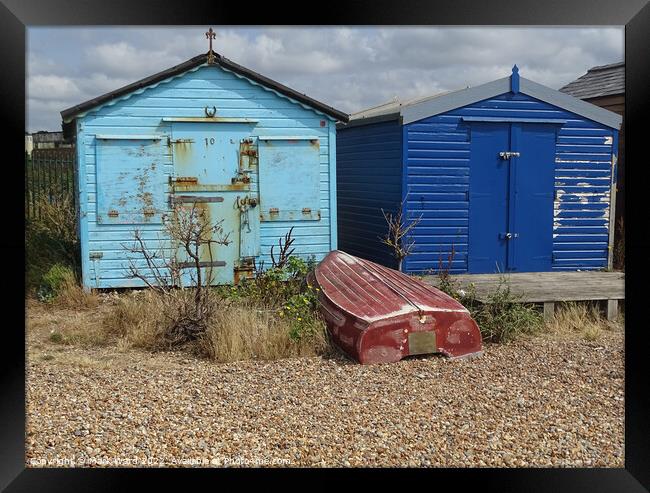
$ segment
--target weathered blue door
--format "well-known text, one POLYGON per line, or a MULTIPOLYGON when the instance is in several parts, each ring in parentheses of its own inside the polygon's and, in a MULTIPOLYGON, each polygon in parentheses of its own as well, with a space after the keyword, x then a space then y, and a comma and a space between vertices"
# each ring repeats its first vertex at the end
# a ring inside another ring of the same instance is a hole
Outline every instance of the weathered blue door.
POLYGON ((515 204, 510 207, 509 225, 513 236, 508 242, 509 254, 508 270, 525 272, 551 271, 552 261, 554 170, 557 126, 552 124, 536 124, 532 123, 518 124, 513 123, 511 131, 512 147, 519 151, 519 155, 511 158, 510 166, 511 180, 515 185, 514 195, 510 195, 515 204))
POLYGON ((499 153, 510 148, 510 124, 480 123, 472 123, 471 132, 471 149, 470 168, 468 265, 470 273, 504 272, 507 268, 507 253, 508 240, 503 236, 508 230, 509 167, 507 161, 500 158, 499 153))
MULTIPOLYGON (((222 231, 215 231, 211 239, 216 240, 227 237, 228 244, 201 245, 199 252, 203 278, 210 279, 212 284, 229 284, 235 280, 235 271, 239 266, 242 247, 246 235, 259 241, 259 221, 250 221, 242 230, 242 214, 245 208, 242 204, 250 203, 251 195, 250 177, 241 168, 240 152, 242 141, 250 135, 251 129, 249 124, 233 123, 173 122, 171 144, 175 174, 172 180, 171 200, 182 208, 195 208, 209 224, 219 225, 222 231)), ((191 258, 180 258, 189 265, 183 283, 192 285, 195 281, 190 277, 194 268, 191 258)), ((246 218, 256 218, 254 214, 246 214, 246 218)), ((184 255, 181 248, 179 256, 184 255)))
POLYGON ((470 206, 468 258, 469 273, 487 273, 511 271, 530 272, 551 270, 553 211, 554 162, 556 135, 556 126, 551 124, 473 122, 471 130, 470 192, 470 206))

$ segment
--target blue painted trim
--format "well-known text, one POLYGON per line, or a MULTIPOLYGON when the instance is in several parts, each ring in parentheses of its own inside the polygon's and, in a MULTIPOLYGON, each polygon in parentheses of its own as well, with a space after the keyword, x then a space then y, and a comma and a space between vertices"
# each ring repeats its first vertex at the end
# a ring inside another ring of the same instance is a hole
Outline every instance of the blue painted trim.
MULTIPOLYGON (((506 165, 510 167, 508 177, 509 182, 508 185, 509 194, 508 203, 508 232, 513 233, 517 233, 516 228, 517 223, 516 218, 517 211, 516 207, 517 203, 516 197, 518 193, 518 183, 517 176, 519 165, 519 160, 517 156, 512 156, 506 165)), ((526 152, 519 148, 519 139, 521 132, 521 124, 512 124, 510 127, 510 145, 509 150, 516 152, 526 152)), ((507 261, 506 270, 513 270, 513 267, 518 265, 516 253, 517 247, 517 241, 513 239, 507 242, 507 261)))
POLYGON ((617 130, 621 128, 622 119, 621 115, 605 109, 590 103, 524 78, 521 78, 521 92, 532 97, 548 103, 617 130))
MULTIPOLYGON (((424 101, 402 107, 400 111, 403 118, 403 124, 407 124, 456 109, 493 97, 508 93, 512 90, 510 76, 481 85, 464 89, 424 100, 424 101)), ((517 91, 607 126, 617 130, 621 127, 622 117, 615 113, 556 90, 547 87, 524 78, 517 75, 517 91)))
POLYGON ((86 149, 85 138, 83 127, 83 119, 76 120, 76 149, 78 185, 78 231, 80 243, 81 268, 82 272, 82 284, 85 290, 92 288, 90 276, 90 269, 88 231, 88 220, 87 216, 88 212, 85 153, 86 149))
MULTIPOLYGON (((408 203, 407 199, 408 191, 408 182, 407 178, 408 174, 408 126, 403 124, 401 128, 402 132, 401 145, 402 167, 402 194, 401 205, 403 205, 403 217, 408 218, 408 203)), ((402 271, 406 271, 406 265, 408 261, 408 256, 402 264, 402 271)), ((401 206, 397 203, 397 207, 401 206)))
POLYGON ((511 92, 515 94, 519 93, 519 70, 516 64, 515 63, 512 70, 512 74, 510 78, 510 84, 511 92))
POLYGON ((408 124, 426 118, 450 111, 473 103, 509 92, 510 88, 509 77, 505 77, 500 79, 481 85, 449 93, 407 106, 402 107, 401 111, 402 119, 402 124, 408 124))
MULTIPOLYGON (((310 135, 303 136, 297 135, 292 136, 257 136, 258 140, 318 140, 319 138, 318 136, 310 135)), ((331 133, 331 128, 330 131, 331 133)))
POLYGON ((465 116, 461 117, 462 121, 473 122, 501 122, 508 123, 506 122, 525 123, 541 123, 558 124, 562 125, 568 122, 566 119, 543 119, 529 118, 507 117, 484 117, 465 116))
POLYGON ((338 237, 337 204, 337 181, 336 172, 337 168, 336 163, 336 121, 330 121, 329 124, 328 141, 329 185, 330 191, 329 195, 330 201, 330 205, 329 209, 330 213, 330 249, 335 251, 338 247, 338 237))
MULTIPOLYGON (((92 113, 97 112, 104 107, 113 105, 123 101, 127 100, 133 96, 141 94, 150 89, 158 87, 159 85, 168 83, 173 80, 185 76, 186 73, 195 72, 204 67, 218 67, 203 62, 202 64, 149 85, 144 86, 127 93, 122 96, 113 99, 67 118, 63 120, 65 124, 75 119, 80 119, 92 113)), ((252 80, 219 64, 218 68, 239 78, 245 80, 252 85, 260 87, 265 90, 274 94, 326 118, 332 121, 337 121, 335 118, 320 111, 304 103, 298 101, 271 88, 265 85, 252 80)))
POLYGON ((102 134, 98 134, 94 137, 97 139, 104 140, 161 140, 166 136, 162 135, 134 135, 136 134, 128 135, 120 135, 102 134))
POLYGON ((246 118, 222 117, 212 117, 214 118, 206 117, 164 117, 160 120, 163 122, 177 122, 200 123, 255 123, 259 122, 259 119, 246 118))

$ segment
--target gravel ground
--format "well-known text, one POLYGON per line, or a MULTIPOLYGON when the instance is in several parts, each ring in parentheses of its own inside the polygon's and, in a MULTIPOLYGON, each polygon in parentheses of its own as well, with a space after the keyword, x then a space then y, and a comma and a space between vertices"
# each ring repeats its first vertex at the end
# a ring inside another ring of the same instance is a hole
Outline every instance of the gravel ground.
POLYGON ((623 331, 608 332, 596 341, 539 337, 505 345, 487 345, 483 356, 470 360, 449 361, 439 356, 421 357, 387 365, 359 366, 340 357, 295 359, 272 362, 244 362, 218 365, 179 353, 154 354, 110 348, 92 350, 41 344, 30 354, 27 381, 27 466, 101 465, 318 466, 553 466, 624 467, 624 384, 623 331))

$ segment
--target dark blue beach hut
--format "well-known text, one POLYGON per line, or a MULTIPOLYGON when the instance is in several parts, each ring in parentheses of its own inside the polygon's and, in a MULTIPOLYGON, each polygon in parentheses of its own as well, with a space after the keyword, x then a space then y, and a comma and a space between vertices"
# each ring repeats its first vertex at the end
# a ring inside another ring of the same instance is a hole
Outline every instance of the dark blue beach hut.
POLYGON ((516 65, 510 76, 482 85, 406 102, 395 101, 351 115, 350 121, 337 127, 337 183, 339 248, 352 254, 393 267, 397 265, 388 248, 378 239, 387 232, 382 210, 395 212, 401 206, 408 221, 420 219, 407 240, 414 242, 412 251, 402 264, 403 272, 422 273, 445 266, 453 273, 532 272, 563 270, 595 270, 611 267, 618 139, 621 116, 519 76, 516 65))

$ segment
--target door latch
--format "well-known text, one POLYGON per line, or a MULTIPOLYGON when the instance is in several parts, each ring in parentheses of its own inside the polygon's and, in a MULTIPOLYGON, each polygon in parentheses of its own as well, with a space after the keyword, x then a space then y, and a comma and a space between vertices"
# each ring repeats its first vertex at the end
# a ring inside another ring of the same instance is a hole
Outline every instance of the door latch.
POLYGON ((510 240, 511 239, 516 238, 519 236, 518 233, 505 232, 507 233, 502 233, 498 236, 500 236, 500 239, 510 240))
POLYGON ((520 152, 504 151, 502 152, 500 152, 499 155, 502 159, 507 160, 511 159, 513 157, 520 157, 520 152))

